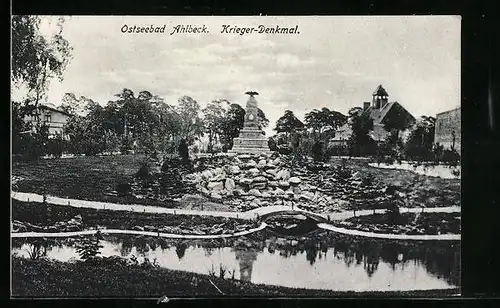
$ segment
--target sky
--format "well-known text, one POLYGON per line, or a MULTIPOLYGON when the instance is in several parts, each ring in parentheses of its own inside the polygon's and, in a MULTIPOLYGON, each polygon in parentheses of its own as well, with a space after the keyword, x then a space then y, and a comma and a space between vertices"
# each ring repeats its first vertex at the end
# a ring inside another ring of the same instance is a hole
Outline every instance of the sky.
MULTIPOLYGON (((73 57, 65 72, 63 81, 51 80, 47 100, 56 105, 60 104, 63 95, 69 92, 92 99, 104 105, 125 87, 137 92, 147 90, 164 98, 167 103, 175 105, 182 95, 191 96, 203 106, 215 99, 224 99, 245 106, 247 97, 244 93, 251 90, 258 91, 257 102, 271 122, 265 133, 271 134, 277 119, 289 108, 301 119, 311 109, 326 107, 346 114, 351 107, 362 106, 364 101, 371 101, 372 92, 381 83, 387 91, 390 101, 397 101, 415 116, 431 115, 460 106, 460 33, 461 18, 457 16, 307 16, 280 17, 161 16, 67 16, 62 33, 73 48, 73 57), (221 33, 222 25, 256 27, 261 24, 271 27, 298 27, 299 34, 240 34, 221 33), (123 25, 134 26, 166 26, 165 33, 121 33, 123 25), (174 26, 189 24, 195 26, 205 25, 209 33, 181 33, 170 35, 174 26)), ((45 17, 40 30, 48 35, 55 29, 56 17, 45 17)), ((12 89, 13 99, 23 95, 21 89, 12 89)))

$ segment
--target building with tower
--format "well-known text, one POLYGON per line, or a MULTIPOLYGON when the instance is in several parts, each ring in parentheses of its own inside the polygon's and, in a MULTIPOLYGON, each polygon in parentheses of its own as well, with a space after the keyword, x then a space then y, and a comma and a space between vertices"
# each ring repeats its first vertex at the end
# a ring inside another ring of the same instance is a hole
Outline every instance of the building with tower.
POLYGON ((461 151, 461 109, 460 107, 440 113, 436 115, 434 143, 438 143, 444 147, 444 149, 448 150, 455 149, 460 155, 461 151))
POLYGON ((268 143, 268 139, 266 138, 264 133, 259 126, 258 119, 258 109, 255 97, 259 93, 252 91, 244 93, 250 96, 249 97, 246 106, 245 112, 244 125, 240 131, 238 137, 233 139, 233 146, 229 153, 241 153, 268 154, 272 153, 269 148, 268 143))
MULTIPOLYGON (((383 142, 390 133, 384 128, 385 123, 392 120, 397 117, 398 122, 404 123, 406 127, 411 128, 416 122, 416 120, 410 112, 408 111, 397 101, 389 102, 389 95, 382 85, 379 85, 372 94, 372 102, 363 102, 363 107, 358 108, 357 112, 361 114, 368 114, 371 119, 373 119, 373 129, 370 133, 371 137, 378 142, 383 142)), ((352 133, 352 132, 349 122, 348 122, 337 130, 335 136, 331 141, 333 144, 346 145, 352 133)), ((406 130, 400 131, 400 136, 404 136, 406 131, 406 130)))

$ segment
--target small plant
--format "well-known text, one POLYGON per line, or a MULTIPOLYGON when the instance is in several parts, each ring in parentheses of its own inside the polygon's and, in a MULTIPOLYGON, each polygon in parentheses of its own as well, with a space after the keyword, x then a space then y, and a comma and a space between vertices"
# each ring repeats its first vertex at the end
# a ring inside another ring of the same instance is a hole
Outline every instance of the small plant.
POLYGON ((42 257, 46 256, 46 249, 41 241, 40 241, 37 240, 32 243, 29 244, 29 248, 27 250, 29 257, 29 259, 33 260, 37 260, 42 257))
POLYGON ((97 233, 94 237, 90 238, 83 238, 79 243, 78 241, 76 250, 79 254, 79 255, 82 260, 86 261, 93 258, 99 254, 99 250, 103 247, 100 243, 100 235, 101 234, 97 233))
POLYGON ((212 263, 212 268, 208 271, 208 275, 212 277, 215 277, 216 276, 215 273, 214 265, 212 263))
POLYGON ((222 265, 222 262, 219 267, 219 278, 224 279, 225 279, 225 274, 226 276, 227 269, 226 267, 222 265))

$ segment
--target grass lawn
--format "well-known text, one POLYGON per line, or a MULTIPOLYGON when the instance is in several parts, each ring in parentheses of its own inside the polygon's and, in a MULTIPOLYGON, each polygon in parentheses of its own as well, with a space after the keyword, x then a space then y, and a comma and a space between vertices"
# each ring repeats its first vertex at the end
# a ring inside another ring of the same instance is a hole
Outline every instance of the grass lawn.
MULTIPOLYGON (((369 166, 370 160, 355 159, 344 159, 346 167, 351 168, 356 171, 359 171, 362 176, 369 173, 374 175, 374 181, 386 185, 395 185, 401 187, 409 187, 408 191, 410 199, 410 206, 415 207, 419 206, 429 207, 460 206, 460 196, 461 192, 459 179, 445 179, 417 174, 408 170, 381 169, 369 166)), ((333 157, 331 163, 337 165, 342 164, 342 159, 333 157)))
POLYGON ((343 296, 434 296, 445 296, 459 293, 458 289, 403 292, 339 292, 324 290, 309 290, 256 284, 198 274, 152 267, 130 266, 113 261, 104 262, 96 264, 89 264, 84 262, 66 263, 46 259, 32 260, 13 257, 12 264, 12 295, 16 297, 148 297, 155 297, 159 298, 164 295, 169 297, 244 296, 294 297, 307 296, 322 296, 326 297, 343 296), (223 295, 210 283, 209 278, 225 294, 223 295))
POLYGON ((113 156, 94 156, 69 158, 43 159, 31 161, 14 161, 12 165, 12 176, 22 177, 14 189, 21 192, 29 192, 41 194, 45 193, 53 196, 96 201, 105 201, 126 204, 143 204, 173 208, 179 206, 174 202, 167 200, 163 201, 148 199, 140 199, 133 196, 123 196, 109 195, 110 191, 116 190, 118 183, 131 183, 145 159, 145 155, 115 155, 113 156))

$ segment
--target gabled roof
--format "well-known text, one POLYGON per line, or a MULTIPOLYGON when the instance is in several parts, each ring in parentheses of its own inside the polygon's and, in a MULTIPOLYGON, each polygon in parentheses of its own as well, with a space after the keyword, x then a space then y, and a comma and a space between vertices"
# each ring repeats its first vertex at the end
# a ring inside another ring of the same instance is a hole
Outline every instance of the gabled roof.
POLYGON ((63 114, 67 116, 71 116, 70 114, 66 112, 56 108, 49 106, 40 104, 38 107, 38 108, 52 111, 53 112, 57 112, 63 114))
POLYGON ((383 87, 382 85, 379 85, 375 90, 372 95, 373 96, 389 96, 387 92, 383 87))
POLYGON ((395 104, 400 104, 396 102, 389 102, 382 107, 380 109, 374 108, 371 106, 364 110, 363 113, 369 113, 370 116, 373 120, 374 124, 381 124, 388 113, 395 104))

